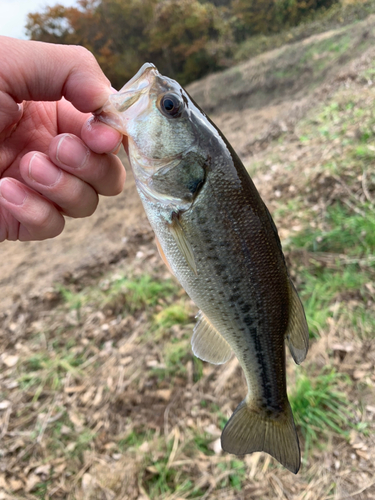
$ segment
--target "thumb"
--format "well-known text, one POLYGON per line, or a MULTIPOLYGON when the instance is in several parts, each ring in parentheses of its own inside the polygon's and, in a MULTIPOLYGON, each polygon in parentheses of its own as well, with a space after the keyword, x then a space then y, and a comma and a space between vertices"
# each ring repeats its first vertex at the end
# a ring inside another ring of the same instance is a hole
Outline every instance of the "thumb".
POLYGON ((111 92, 109 80, 105 76, 91 52, 80 46, 59 45, 40 42, 19 40, 0 36, 0 90, 10 95, 18 103, 24 100, 45 101, 57 101, 64 97, 69 101, 81 112, 92 112, 102 107, 111 92))

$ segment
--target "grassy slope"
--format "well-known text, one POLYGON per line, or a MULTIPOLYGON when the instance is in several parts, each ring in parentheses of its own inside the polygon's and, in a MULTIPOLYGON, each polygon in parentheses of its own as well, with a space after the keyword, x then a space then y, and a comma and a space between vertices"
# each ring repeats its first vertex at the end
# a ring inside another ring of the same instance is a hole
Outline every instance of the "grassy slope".
POLYGON ((346 498, 350 492, 360 499, 374 499, 375 397, 374 286, 375 211, 374 136, 375 67, 369 56, 352 75, 337 83, 329 98, 312 109, 307 117, 290 132, 280 136, 252 160, 251 168, 280 230, 292 274, 305 305, 311 331, 312 345, 307 359, 301 367, 288 363, 289 392, 304 451, 303 469, 295 478, 265 454, 254 454, 242 460, 221 453, 217 446, 221 428, 246 391, 242 374, 235 359, 218 368, 193 358, 189 343, 196 310, 159 262, 155 249, 148 240, 141 242, 136 258, 114 263, 109 274, 90 279, 90 269, 84 285, 71 278, 40 301, 31 299, 24 307, 33 310, 33 321, 20 331, 22 309, 15 311, 6 328, 19 337, 14 349, 2 355, 0 418, 0 498, 155 499, 205 498, 230 499, 313 499, 346 498))

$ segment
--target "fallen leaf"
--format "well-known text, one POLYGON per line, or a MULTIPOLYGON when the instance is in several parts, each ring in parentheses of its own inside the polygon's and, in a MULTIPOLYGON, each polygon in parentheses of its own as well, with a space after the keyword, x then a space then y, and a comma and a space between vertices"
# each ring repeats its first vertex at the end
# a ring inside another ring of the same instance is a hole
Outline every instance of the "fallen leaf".
POLYGON ((209 448, 214 451, 215 454, 220 454, 222 453, 221 438, 219 437, 214 441, 209 444, 208 447, 209 448))
POLYGON ((78 386, 76 386, 66 387, 64 388, 64 392, 68 394, 72 393, 83 392, 81 391, 85 390, 86 386, 82 385, 78 386))
POLYGON ((368 454, 367 452, 360 450, 355 450, 356 453, 359 457, 364 459, 365 460, 369 460, 370 458, 369 452, 368 454))
POLYGON ((11 404, 11 402, 7 400, 2 400, 4 401, 0 401, 0 410, 3 410, 8 408, 11 404))
POLYGON ((156 359, 152 359, 152 360, 147 361, 146 366, 152 368, 156 367, 160 364, 159 363, 156 359))
POLYGON ((45 464, 38 467, 34 470, 34 474, 41 475, 49 475, 51 469, 51 465, 49 464, 45 464))
POLYGON ((81 486, 84 493, 85 497, 88 497, 89 494, 93 489, 95 487, 96 481, 94 477, 88 473, 84 473, 82 477, 81 486))
POLYGON ((22 481, 15 479, 10 479, 9 481, 10 489, 13 491, 17 491, 23 488, 24 485, 22 481))
POLYGON ((353 373, 353 378, 357 380, 358 380, 362 379, 366 377, 367 373, 366 371, 359 370, 355 370, 353 373))
POLYGON ((34 490, 36 485, 41 482, 41 478, 39 477, 35 474, 30 474, 27 479, 25 490, 26 492, 30 492, 34 490))
POLYGON ((150 466, 146 468, 146 470, 154 474, 158 474, 158 469, 154 466, 150 466))
POLYGON ((95 391, 95 386, 92 386, 86 393, 81 396, 80 397, 81 400, 83 404, 87 404, 92 398, 95 391))
POLYGON ((112 442, 109 442, 105 444, 104 447, 107 450, 109 450, 117 447, 116 443, 112 442))
POLYGON ((357 450, 357 449, 364 450, 364 451, 368 449, 366 445, 364 444, 366 443, 361 442, 357 442, 352 445, 353 448, 357 450))
POLYGON ((133 357, 131 356, 127 356, 127 357, 120 359, 120 364, 124 366, 128 365, 129 364, 133 361, 133 357))
POLYGON ((214 424, 210 424, 210 425, 204 428, 205 432, 206 432, 212 435, 212 436, 216 436, 216 437, 221 435, 221 432, 219 428, 214 424))
POLYGON ((99 386, 97 393, 93 401, 93 406, 99 406, 102 401, 103 390, 103 386, 99 386))
POLYGON ((171 396, 171 392, 173 392, 169 389, 161 389, 156 391, 156 395, 160 398, 166 401, 169 401, 171 396))
POLYGON ((16 365, 19 359, 19 356, 15 355, 6 355, 4 354, 2 358, 3 363, 8 367, 12 367, 16 365))
POLYGON ((55 477, 61 474, 66 469, 67 465, 65 462, 59 465, 54 467, 53 472, 53 476, 55 477))
POLYGON ((146 453, 150 451, 150 446, 148 442, 146 441, 142 443, 143 444, 138 447, 139 451, 144 452, 142 453, 146 453))
POLYGON ((72 429, 65 425, 62 425, 61 430, 60 428, 60 433, 63 435, 67 435, 71 433, 72 431, 72 429))
POLYGON ((337 351, 347 352, 352 352, 354 351, 354 347, 353 344, 349 343, 336 343, 331 346, 332 350, 337 351))
POLYGON ((6 481, 5 476, 4 474, 0 474, 0 490, 3 489, 5 490, 8 489, 8 485, 6 481))
POLYGON ((68 444, 65 449, 67 452, 71 452, 74 451, 75 447, 76 447, 76 443, 74 442, 72 442, 68 444))
POLYGON ((82 430, 84 422, 84 420, 82 416, 77 413, 73 411, 69 411, 68 414, 70 420, 73 424, 75 428, 76 431, 78 431, 82 430))

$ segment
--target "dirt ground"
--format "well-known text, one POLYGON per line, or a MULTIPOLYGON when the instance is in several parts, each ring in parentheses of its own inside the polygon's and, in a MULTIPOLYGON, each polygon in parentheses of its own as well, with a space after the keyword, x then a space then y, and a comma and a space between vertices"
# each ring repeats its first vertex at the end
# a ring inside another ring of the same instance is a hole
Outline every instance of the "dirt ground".
MULTIPOLYGON (((32 466, 20 465, 26 432, 16 430, 26 424, 27 417, 13 415, 16 421, 11 426, 5 418, 0 422, 0 437, 8 431, 9 458, 0 463, 0 499, 19 498, 146 499, 150 498, 132 472, 138 465, 138 457, 131 463, 114 454, 111 462, 107 460, 112 446, 112 435, 105 435, 106 426, 118 435, 124 430, 125 422, 142 418, 151 423, 158 434, 163 430, 170 441, 168 465, 174 461, 181 438, 177 423, 188 415, 186 426, 195 418, 206 427, 207 411, 195 408, 193 402, 210 388, 213 376, 218 389, 213 392, 212 401, 229 408, 228 400, 219 392, 235 374, 238 367, 233 360, 219 372, 204 367, 202 381, 193 384, 192 363, 188 364, 188 384, 178 378, 172 390, 165 381, 154 391, 150 381, 139 381, 139 392, 130 386, 133 374, 138 377, 143 363, 158 368, 157 359, 162 359, 160 345, 147 344, 149 351, 142 350, 136 336, 142 328, 142 315, 121 319, 114 317, 107 321, 102 312, 92 311, 79 336, 84 349, 93 349, 93 356, 100 362, 94 373, 88 366, 88 378, 83 382, 75 382, 74 373, 64 387, 64 397, 69 397, 69 419, 78 430, 83 422, 79 412, 91 404, 87 421, 103 437, 101 445, 97 443, 96 457, 82 463, 75 476, 64 475, 63 462, 56 460, 60 483, 43 496, 33 494, 35 483, 43 474, 43 464, 35 459, 34 472, 30 473, 32 466), (122 371, 114 399, 109 399, 95 383, 106 379, 110 388, 119 376, 114 367, 114 355, 122 371), (113 494, 111 479, 120 470, 128 485, 125 493, 113 494), (108 484, 98 493, 92 493, 96 476, 107 478, 108 484), (17 493, 2 496, 2 480, 17 493), (96 339, 97 347, 90 347, 84 337, 96 339), (118 352, 111 348, 110 341, 118 342, 118 352), (9 478, 11 470, 15 472, 16 479, 9 478), (182 408, 186 408, 186 416, 182 415, 182 408)), ((123 151, 120 152, 128 173, 124 193, 114 198, 101 198, 96 214, 85 220, 67 220, 64 232, 55 239, 41 242, 6 242, 1 244, 0 277, 0 358, 9 371, 13 369, 13 357, 24 350, 36 351, 37 347, 28 345, 28 336, 34 333, 45 323, 68 339, 70 328, 76 328, 79 321, 73 314, 50 316, 59 299, 56 295, 56 284, 73 285, 78 289, 98 283, 98 279, 108 271, 131 269, 134 274, 154 270, 161 280, 169 277, 158 257, 152 233, 135 189, 135 184, 123 151)), ((357 74, 375 59, 373 19, 356 26, 352 39, 358 38, 357 49, 338 58, 310 84, 312 67, 308 62, 299 77, 288 77, 280 88, 273 80, 267 87, 269 73, 283 56, 284 48, 274 51, 240 67, 193 84, 187 90, 204 107, 238 152, 251 172, 277 142, 278 137, 285 132, 289 133, 290 141, 286 155, 299 160, 301 153, 299 147, 293 144, 293 130, 300 120, 314 107, 328 98, 338 88, 355 80, 357 74), (231 81, 236 70, 242 74, 243 87, 230 92, 225 101, 215 89, 231 81), (253 78, 247 86, 247 76, 251 73, 253 78), (363 26, 370 32, 364 37, 363 26)), ((201 453, 192 467, 198 476, 204 471, 200 486, 207 488, 201 498, 246 500, 250 498, 312 500, 372 500, 375 496, 374 465, 375 456, 370 446, 375 444, 372 436, 363 451, 364 462, 352 481, 350 450, 341 444, 334 455, 324 455, 320 465, 318 457, 306 476, 291 482, 288 473, 261 475, 268 470, 269 460, 255 455, 246 458, 251 480, 259 480, 248 484, 242 492, 233 493, 233 489, 215 489, 226 473, 216 481, 209 477, 211 464, 201 453), (331 476, 323 471, 337 466, 335 490, 330 486, 331 476), (337 467, 341 453, 348 456, 345 469, 337 467), (289 490, 283 487, 284 478, 289 490)), ((270 164, 270 172, 256 172, 254 180, 265 202, 273 210, 277 209, 278 201, 289 188, 292 174, 270 164)), ((30 419, 37 419, 37 412, 47 412, 52 419, 60 397, 49 394, 50 407, 37 408, 31 393, 15 396, 14 405, 26 401, 30 407, 30 419)), ((315 343, 313 355, 318 363, 326 354, 323 343, 315 343)), ((292 217, 286 216, 279 229, 282 238, 288 236, 292 217)), ((320 161, 322 152, 317 150, 309 153, 308 164, 312 166, 320 161)), ((0 377, 9 391, 13 388, 6 370, 0 377)), ((240 396, 233 382, 229 390, 232 400, 240 396)), ((322 43, 331 33, 314 37, 314 43, 322 43)), ((189 461, 183 457, 175 462, 182 470, 189 461)), ((151 476, 156 473, 153 465, 144 472, 151 476)), ((177 494, 163 497, 177 500, 185 496, 177 494)), ((43 428, 36 439, 42 447, 43 428)), ((346 362, 352 353, 348 347, 346 362)))
MULTIPOLYGON (((282 133, 292 129, 310 108, 327 97, 343 79, 357 70, 358 62, 347 63, 359 59, 360 53, 356 49, 360 41, 367 37, 371 46, 371 37, 363 34, 374 28, 375 19, 371 17, 357 25, 351 35, 356 42, 353 49, 329 65, 327 70, 315 72, 307 63, 298 77, 288 77, 279 85, 274 81, 273 72, 278 65, 288 72, 298 52, 285 47, 267 53, 220 74, 210 76, 201 81, 191 84, 187 89, 222 131, 247 166, 254 161, 253 155, 266 148, 268 143, 282 133)), ((83 220, 67 220, 64 232, 57 238, 42 242, 5 242, 1 248, 0 275, 0 311, 6 311, 14 301, 14 297, 37 294, 49 287, 67 273, 82 267, 101 266, 126 249, 125 238, 137 231, 137 227, 148 225, 136 192, 134 183, 124 151, 120 152, 128 173, 127 181, 123 194, 113 199, 101 198, 98 210, 91 218, 83 220)), ((300 47, 322 41, 332 36, 336 32, 326 32, 294 45, 300 47)), ((267 203, 261 179, 256 185, 267 203)))

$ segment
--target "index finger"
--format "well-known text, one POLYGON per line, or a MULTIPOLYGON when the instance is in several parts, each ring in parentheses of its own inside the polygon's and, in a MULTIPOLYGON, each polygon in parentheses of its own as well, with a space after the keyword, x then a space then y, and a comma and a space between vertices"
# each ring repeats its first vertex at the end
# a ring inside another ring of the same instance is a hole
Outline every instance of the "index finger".
POLYGON ((24 100, 43 101, 57 101, 64 97, 68 100, 81 112, 92 112, 102 107, 111 92, 110 83, 100 68, 94 56, 85 47, 53 44, 41 42, 21 40, 0 36, 0 90, 9 94, 17 103, 24 100))

